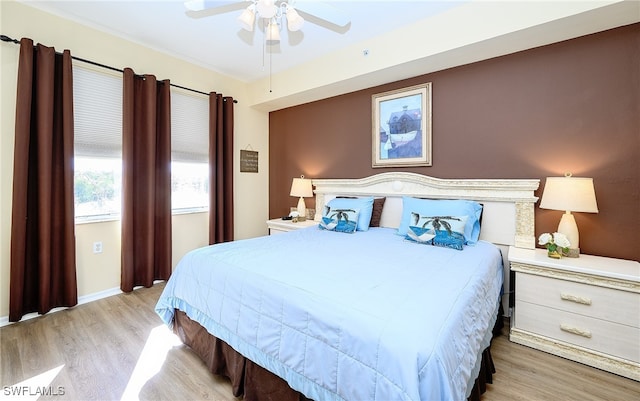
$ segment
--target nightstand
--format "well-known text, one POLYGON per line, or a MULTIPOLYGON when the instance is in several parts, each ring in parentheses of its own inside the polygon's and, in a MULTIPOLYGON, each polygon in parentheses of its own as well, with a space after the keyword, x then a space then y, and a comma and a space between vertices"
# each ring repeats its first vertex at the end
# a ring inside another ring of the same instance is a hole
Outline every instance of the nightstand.
POLYGON ((310 220, 300 221, 295 223, 290 220, 283 220, 280 218, 275 219, 267 220, 267 224, 269 229, 269 235, 273 235, 295 230, 312 226, 319 224, 315 220, 310 220))
POLYGON ((528 346, 630 378, 640 381, 640 262, 586 255, 574 258, 551 259, 545 249, 526 249, 509 247, 510 269, 515 272, 515 312, 511 322, 510 341, 528 346))

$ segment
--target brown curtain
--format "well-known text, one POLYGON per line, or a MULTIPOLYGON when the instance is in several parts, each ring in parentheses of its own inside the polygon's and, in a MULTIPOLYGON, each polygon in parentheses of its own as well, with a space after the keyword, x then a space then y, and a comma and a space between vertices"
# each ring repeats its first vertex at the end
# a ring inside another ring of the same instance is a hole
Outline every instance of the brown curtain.
POLYGON ((223 96, 212 91, 209 96, 209 110, 210 114, 209 129, 210 206, 209 229, 209 243, 213 244, 222 242, 233 241, 234 237, 233 204, 233 143, 234 121, 234 102, 232 98, 223 96))
POLYGON ((171 274, 172 254, 171 221, 171 130, 170 85, 168 80, 158 82, 153 75, 138 76, 129 68, 124 69, 123 121, 123 133, 122 156, 123 160, 122 183, 122 247, 121 290, 128 293, 136 286, 152 287, 154 280, 167 280, 171 274))
POLYGON ((56 55, 55 49, 38 44, 35 48, 32 40, 23 38, 20 44, 16 110, 12 217, 11 240, 10 294, 10 321, 19 321, 26 313, 35 312, 43 314, 58 306, 73 306, 77 304, 77 289, 75 247, 73 152, 73 93, 71 56, 68 50, 56 55))

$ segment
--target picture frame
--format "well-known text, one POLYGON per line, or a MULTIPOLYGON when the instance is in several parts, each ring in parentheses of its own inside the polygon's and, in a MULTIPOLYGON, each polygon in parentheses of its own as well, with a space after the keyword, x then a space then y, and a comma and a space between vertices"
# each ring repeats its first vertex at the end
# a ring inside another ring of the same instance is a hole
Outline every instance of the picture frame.
POLYGON ((372 167, 401 167, 432 166, 432 115, 431 82, 400 89, 372 95, 372 167))
POLYGON ((250 150, 240 150, 240 172, 245 172, 258 173, 259 164, 258 163, 258 152, 250 150))

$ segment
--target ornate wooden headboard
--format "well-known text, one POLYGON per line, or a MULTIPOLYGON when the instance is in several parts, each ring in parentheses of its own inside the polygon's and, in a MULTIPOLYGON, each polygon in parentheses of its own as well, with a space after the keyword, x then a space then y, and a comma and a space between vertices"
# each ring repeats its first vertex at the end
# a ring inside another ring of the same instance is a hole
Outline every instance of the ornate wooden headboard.
POLYGON ((383 227, 399 227, 402 210, 402 196, 436 199, 460 199, 475 200, 483 205, 483 209, 480 238, 498 245, 535 248, 534 204, 539 199, 533 195, 539 184, 539 179, 439 179, 414 173, 400 172, 386 172, 359 179, 314 179, 316 199, 316 220, 319 219, 326 202, 337 196, 363 196, 386 197, 381 223, 383 227))

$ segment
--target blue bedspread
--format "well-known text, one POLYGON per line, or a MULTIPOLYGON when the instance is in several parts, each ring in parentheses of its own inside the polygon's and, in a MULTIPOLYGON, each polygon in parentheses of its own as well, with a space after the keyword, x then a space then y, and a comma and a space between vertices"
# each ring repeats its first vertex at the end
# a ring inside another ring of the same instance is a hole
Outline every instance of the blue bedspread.
POLYGON ((172 325, 174 308, 181 310, 243 355, 286 380, 291 387, 316 400, 462 400, 467 397, 480 353, 488 346, 497 311, 503 274, 500 251, 493 245, 482 241, 461 251, 407 242, 392 229, 379 228, 348 234, 325 231, 313 227, 283 234, 238 241, 201 248, 188 253, 177 266, 156 306, 156 311, 167 325, 172 325))

